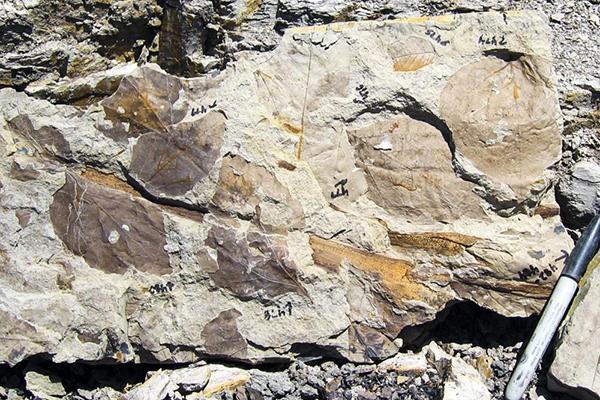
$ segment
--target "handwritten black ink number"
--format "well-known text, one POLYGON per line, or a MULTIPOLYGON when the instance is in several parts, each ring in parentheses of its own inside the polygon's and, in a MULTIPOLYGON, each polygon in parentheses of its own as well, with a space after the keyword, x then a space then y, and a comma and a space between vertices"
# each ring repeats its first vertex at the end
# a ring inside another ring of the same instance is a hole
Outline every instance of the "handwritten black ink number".
POLYGON ((279 318, 292 315, 292 311, 293 307, 292 303, 289 300, 285 305, 281 306, 279 305, 270 307, 263 312, 264 319, 268 321, 279 318))
POLYGON ((494 35, 490 36, 485 36, 487 35, 483 34, 479 37, 478 42, 481 45, 505 45, 508 43, 507 42, 504 35, 500 35, 498 36, 494 35))
POLYGON ((345 187, 348 181, 347 179, 343 179, 341 180, 335 184, 336 190, 336 192, 331 192, 331 198, 334 199, 343 196, 348 196, 349 192, 345 187))
POLYGON ((173 289, 174 285, 172 282, 168 282, 165 284, 160 283, 152 285, 149 289, 150 293, 154 295, 161 293, 171 292, 173 289))
POLYGON ((360 96, 360 99, 353 99, 353 102, 358 103, 363 102, 368 98, 369 94, 368 90, 364 85, 360 84, 355 88, 360 96))
POLYGON ((217 101, 215 100, 214 99, 213 103, 207 106, 203 105, 200 108, 192 107, 191 112, 191 116, 195 116, 201 113, 205 113, 209 110, 215 108, 217 105, 217 101))
POLYGON ((531 265, 530 265, 526 268, 518 272, 518 273, 520 280, 526 280, 535 275, 539 273, 539 269, 538 268, 531 265))
POLYGON ((449 41, 447 40, 443 40, 440 34, 431 29, 427 29, 425 33, 428 36, 438 43, 443 46, 447 46, 449 43, 449 41))
POLYGON ((529 280, 531 278, 535 277, 534 283, 539 284, 543 282, 548 280, 559 268, 555 265, 550 263, 547 268, 540 271, 540 269, 531 265, 524 269, 518 272, 519 278, 520 280, 525 281, 529 280))

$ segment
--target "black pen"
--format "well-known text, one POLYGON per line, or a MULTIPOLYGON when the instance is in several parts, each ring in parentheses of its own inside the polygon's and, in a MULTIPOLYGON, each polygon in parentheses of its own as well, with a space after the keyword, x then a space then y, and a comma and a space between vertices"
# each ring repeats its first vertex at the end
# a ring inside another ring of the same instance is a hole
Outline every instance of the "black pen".
POLYGON ((578 288, 578 283, 585 272, 589 263, 597 252, 600 246, 600 212, 591 221, 568 258, 560 277, 550 297, 545 306, 543 313, 527 346, 512 374, 505 391, 505 400, 520 400, 529 385, 538 366, 547 348, 578 288))

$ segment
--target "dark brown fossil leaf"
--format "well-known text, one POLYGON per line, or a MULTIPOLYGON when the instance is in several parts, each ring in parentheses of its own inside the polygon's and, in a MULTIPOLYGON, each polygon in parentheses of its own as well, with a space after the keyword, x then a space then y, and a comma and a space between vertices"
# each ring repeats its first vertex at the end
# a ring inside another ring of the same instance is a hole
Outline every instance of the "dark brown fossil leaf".
POLYGON ((242 359, 247 356, 247 342, 238 330, 236 319, 242 315, 237 309, 230 309, 222 312, 205 326, 202 331, 202 337, 204 340, 204 345, 206 352, 212 355, 216 355, 242 359))
POLYGON ((37 170, 30 165, 25 165, 23 166, 18 163, 13 161, 10 172, 10 177, 17 180, 22 181, 31 181, 37 179, 40 175, 40 171, 37 170))
POLYGON ((353 323, 349 328, 350 351, 357 362, 369 362, 376 361, 391 357, 398 352, 398 347, 388 338, 384 334, 373 328, 363 324, 353 323))
POLYGON ((128 193, 104 187, 74 174, 67 173, 65 185, 55 194, 50 210, 50 216, 56 233, 72 252, 83 257, 91 267, 110 273, 125 273, 131 266, 141 271, 159 275, 171 273, 168 254, 163 250, 166 243, 162 214, 159 209, 144 200, 132 198, 128 193))
POLYGON ((217 286, 228 290, 243 300, 257 299, 268 300, 289 292, 306 293, 298 278, 298 272, 294 263, 288 259, 288 252, 284 237, 276 235, 268 235, 257 231, 244 232, 227 227, 213 226, 210 230, 205 244, 216 251, 218 268, 213 272, 208 273, 217 286))
POLYGON ((402 117, 387 121, 379 122, 348 133, 350 142, 354 147, 358 166, 364 169, 369 187, 368 197, 388 211, 415 221, 422 220, 451 221, 464 217, 485 218, 485 214, 480 205, 481 199, 472 192, 473 185, 457 177, 453 169, 451 152, 440 131, 427 123, 406 117, 402 117))
POLYGON ((42 126, 36 129, 27 115, 20 115, 9 121, 8 126, 12 131, 28 140, 36 149, 39 153, 65 159, 71 158, 71 150, 69 144, 59 130, 51 126, 42 126))
POLYGON ((181 81, 176 77, 169 75, 148 67, 143 67, 139 76, 134 75, 123 78, 116 92, 101 103, 110 119, 126 119, 148 129, 161 132, 166 131, 168 126, 175 124, 183 119, 187 111, 187 106, 182 104, 179 108, 174 105, 179 99, 182 88, 181 81))
POLYGON ((300 227, 303 222, 303 211, 300 202, 291 196, 289 190, 269 171, 264 167, 252 164, 239 156, 228 156, 223 159, 217 190, 211 202, 221 210, 245 219, 256 218, 261 226, 265 228, 276 228, 281 232, 300 227), (261 213, 268 213, 277 208, 282 224, 276 227, 269 226, 268 218, 261 218, 261 213), (274 208, 269 208, 272 204, 274 208))
POLYGON ((14 365, 38 351, 42 351, 47 343, 39 337, 38 327, 25 319, 9 311, 0 310, 0 318, 2 322, 0 325, 0 335, 4 340, 8 339, 10 345, 3 346, 0 352, 10 365, 14 365), (32 342, 35 348, 30 348, 32 342))
POLYGON ((133 148, 132 160, 130 166, 130 174, 143 185, 145 189, 153 195, 159 197, 183 195, 209 174, 219 157, 222 144, 225 126, 225 117, 220 112, 211 112, 198 121, 181 123, 169 129, 167 133, 150 132, 142 136, 133 148))

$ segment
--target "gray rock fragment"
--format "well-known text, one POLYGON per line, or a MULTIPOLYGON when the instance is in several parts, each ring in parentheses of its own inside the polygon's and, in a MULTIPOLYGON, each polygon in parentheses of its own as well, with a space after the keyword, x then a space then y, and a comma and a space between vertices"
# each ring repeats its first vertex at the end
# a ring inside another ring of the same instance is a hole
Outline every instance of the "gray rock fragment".
POLYGON ((105 71, 101 71, 77 78, 66 78, 56 81, 39 81, 31 84, 26 87, 25 92, 32 96, 49 100, 55 103, 82 104, 90 103, 97 99, 113 94, 117 89, 123 77, 132 74, 136 68, 136 64, 132 63, 125 63, 116 66, 105 71))
POLYGON ((110 387, 104 387, 99 389, 89 390, 79 389, 73 396, 73 400, 121 400, 123 396, 122 393, 110 387))
POLYGON ((579 399, 596 399, 600 394, 600 337, 597 330, 600 325, 600 315, 598 311, 600 307, 600 271, 599 264, 600 260, 597 256, 590 264, 590 269, 582 281, 579 292, 574 300, 559 334, 555 356, 548 374, 551 390, 566 392, 579 399))
POLYGON ((157 32, 160 21, 161 8, 156 0, 120 1, 97 1, 86 3, 76 0, 66 0, 59 3, 50 0, 30 1, 1 0, 0 5, 0 30, 2 37, 0 44, 0 86, 24 87, 31 82, 41 80, 49 83, 65 76, 73 77, 81 76, 109 68, 117 64, 116 59, 133 61, 144 45, 150 45, 157 32))
POLYGON ((180 390, 183 394, 201 391, 208 384, 210 377, 210 369, 200 366, 198 367, 191 367, 173 371, 170 377, 171 380, 176 383, 180 390))
POLYGON ((170 380, 170 372, 159 370, 152 373, 150 377, 143 383, 133 388, 133 389, 126 393, 125 398, 128 400, 140 400, 151 399, 162 400, 173 394, 177 386, 170 380))
POLYGON ((577 163, 572 167, 570 175, 562 179, 558 186, 557 197, 564 207, 563 214, 567 222, 574 227, 581 227, 595 215, 600 206, 600 165, 591 160, 585 160, 577 163))
POLYGON ((491 396, 486 386, 477 370, 459 358, 453 358, 450 363, 448 375, 447 379, 444 385, 444 393, 443 400, 453 400, 457 399, 472 400, 490 400, 491 396))
POLYGON ((55 400, 67 395, 63 385, 57 377, 40 373, 35 371, 28 371, 25 375, 26 388, 30 392, 37 398, 43 400, 55 400))

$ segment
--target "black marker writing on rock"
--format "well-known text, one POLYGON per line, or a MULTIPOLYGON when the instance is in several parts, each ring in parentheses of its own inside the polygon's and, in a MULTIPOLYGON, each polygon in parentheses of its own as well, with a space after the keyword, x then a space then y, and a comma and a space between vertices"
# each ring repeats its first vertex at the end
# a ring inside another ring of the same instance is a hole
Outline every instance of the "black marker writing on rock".
POLYGON ((447 40, 442 40, 441 35, 433 30, 431 29, 427 29, 425 33, 428 36, 438 43, 443 46, 447 46, 450 42, 447 40))
POLYGON ((358 103, 365 102, 369 95, 368 89, 363 85, 361 84, 355 88, 360 96, 360 99, 354 98, 353 101, 354 103, 358 103))
POLYGON ((191 112, 191 116, 193 116, 197 115, 201 113, 205 113, 209 110, 216 107, 217 106, 217 102, 216 99, 213 103, 207 106, 203 105, 199 108, 192 107, 191 112))
POLYGON ((160 283, 152 285, 149 289, 150 293, 151 293, 155 295, 161 293, 169 292, 173 290, 174 285, 172 282, 168 282, 165 284, 160 283))
POLYGON ((348 196, 349 192, 345 187, 348 181, 347 179, 342 179, 335 184, 336 190, 336 192, 331 192, 331 198, 334 199, 343 196, 348 196))
POLYGON ((264 312, 264 318, 268 321, 286 316, 291 316, 293 307, 291 302, 289 301, 283 306, 276 306, 267 308, 264 312))
POLYGON ((496 36, 496 35, 487 36, 483 34, 479 37, 478 42, 481 45, 506 45, 507 43, 504 35, 500 35, 496 36))

